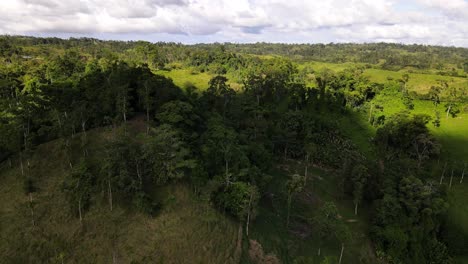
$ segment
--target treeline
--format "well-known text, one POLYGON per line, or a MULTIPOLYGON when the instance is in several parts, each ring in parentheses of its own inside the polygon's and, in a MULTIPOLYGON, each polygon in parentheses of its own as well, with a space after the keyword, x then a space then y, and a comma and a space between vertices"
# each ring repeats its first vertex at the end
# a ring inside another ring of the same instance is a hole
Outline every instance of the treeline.
MULTIPOLYGON (((162 69, 165 64, 180 61, 185 61, 192 65, 199 65, 201 61, 210 61, 221 50, 228 53, 262 55, 284 56, 296 61, 317 61, 337 63, 351 62, 366 63, 383 69, 398 70, 408 67, 422 70, 435 69, 442 75, 461 76, 458 70, 468 73, 468 49, 464 48, 421 45, 407 45, 390 43, 342 44, 282 44, 262 43, 246 44, 224 43, 185 45, 178 43, 170 43, 160 42, 152 44, 144 41, 106 41, 90 38, 71 38, 66 40, 58 38, 39 38, 23 36, 1 36, 0 41, 0 50, 8 49, 8 46, 23 47, 34 47, 38 48, 53 47, 61 49, 78 48, 83 52, 97 56, 103 52, 113 52, 131 58, 136 55, 150 65, 154 64, 162 69)), ((44 49, 28 49, 23 51, 24 55, 37 55, 39 51, 44 55, 48 51, 44 49)))
MULTIPOLYGON (((448 47, 444 47, 412 44, 414 45, 408 45, 388 43, 378 43, 356 44, 349 43, 341 44, 336 43, 324 44, 278 44, 266 43, 244 44, 237 44, 225 43, 226 49, 236 52, 264 55, 281 55, 297 60, 311 60, 336 63, 353 62, 376 64, 383 62, 382 68, 395 70, 407 67, 413 67, 421 69, 435 68, 438 64, 453 64, 460 68, 467 62, 468 52, 467 48, 448 47)), ((202 47, 210 47, 203 43, 202 47)))

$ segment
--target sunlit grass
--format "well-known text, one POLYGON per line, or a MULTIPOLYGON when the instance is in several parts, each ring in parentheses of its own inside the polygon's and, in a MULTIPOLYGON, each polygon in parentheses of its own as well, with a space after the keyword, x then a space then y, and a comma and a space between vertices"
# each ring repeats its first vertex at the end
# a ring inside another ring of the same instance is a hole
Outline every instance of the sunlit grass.
MULTIPOLYGON (((403 69, 405 70, 395 71, 372 68, 366 68, 364 71, 364 75, 368 77, 370 81, 380 83, 386 82, 390 78, 396 80, 401 79, 404 74, 409 74, 409 81, 407 86, 410 91, 415 91, 419 93, 427 93, 432 86, 440 85, 438 81, 446 81, 450 87, 460 88, 468 90, 468 78, 445 76, 432 73, 412 72, 414 71, 403 69)), ((319 71, 325 68, 335 71, 335 72, 358 66, 366 66, 362 63, 345 62, 347 63, 332 63, 311 61, 309 62, 300 63, 297 68, 302 69, 309 66, 311 68, 315 71, 319 71)), ((445 95, 445 90, 441 92, 445 95)))
POLYGON ((164 70, 156 71, 156 74, 160 74, 169 78, 171 78, 178 87, 185 88, 188 84, 193 85, 197 88, 201 90, 206 90, 208 87, 208 82, 214 75, 205 72, 201 73, 193 69, 187 68, 181 69, 175 69, 168 71, 164 70))

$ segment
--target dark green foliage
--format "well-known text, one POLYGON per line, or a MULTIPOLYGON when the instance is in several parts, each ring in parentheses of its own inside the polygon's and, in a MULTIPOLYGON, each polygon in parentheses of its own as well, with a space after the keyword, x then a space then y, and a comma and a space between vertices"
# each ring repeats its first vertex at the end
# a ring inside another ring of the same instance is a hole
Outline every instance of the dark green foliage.
POLYGON ((242 167, 248 167, 248 160, 243 149, 239 144, 238 134, 231 128, 223 124, 221 117, 217 116, 214 116, 207 121, 207 129, 201 138, 202 142, 201 151, 207 171, 212 175, 223 175, 226 184, 236 179, 238 175, 237 174, 242 167))
POLYGON ((365 188, 369 177, 368 169, 364 166, 360 164, 357 165, 353 167, 351 174, 353 175, 351 177, 353 185, 353 201, 355 205, 355 214, 357 214, 358 206, 360 203, 363 197, 365 188))
POLYGON ((336 205, 332 202, 327 202, 322 206, 321 206, 312 221, 314 225, 319 238, 321 244, 327 240, 332 239, 337 239, 343 243, 349 238, 349 231, 346 225, 341 221, 336 205))
POLYGON ((421 161, 439 153, 439 145, 430 134, 426 125, 429 121, 430 117, 426 115, 419 115, 411 116, 405 113, 399 113, 388 120, 383 127, 379 128, 376 133, 375 142, 380 150, 388 154, 387 158, 391 159, 402 155, 418 159, 421 161))
POLYGON ((156 119, 162 124, 167 124, 175 128, 180 130, 186 137, 192 139, 197 137, 197 130, 199 125, 200 119, 196 113, 194 107, 190 103, 177 100, 173 100, 175 101, 170 101, 161 106, 158 113, 157 112, 156 119))
POLYGON ((110 201, 110 207, 112 211, 113 197, 121 198, 124 201, 130 201, 135 205, 137 209, 141 210, 150 214, 155 214, 160 206, 151 200, 145 188, 145 184, 150 184, 154 180, 149 172, 151 164, 150 161, 144 158, 144 152, 138 144, 120 130, 116 137, 107 144, 104 158, 101 164, 101 168, 99 181, 103 192, 107 192, 107 197, 110 201))
POLYGON ((196 167, 195 160, 191 159, 191 153, 187 145, 183 140, 179 132, 171 126, 166 124, 164 124, 151 130, 151 135, 143 145, 142 153, 147 171, 154 181, 159 184, 163 184, 169 181, 176 181, 181 179, 192 169, 196 167))
MULTIPOLYGON (((375 224, 373 228, 373 233, 378 246, 395 259, 405 262, 418 263, 428 263, 429 259, 438 258, 441 254, 446 256, 445 250, 439 247, 440 244, 437 240, 437 234, 440 229, 439 217, 444 214, 448 206, 443 197, 443 193, 430 183, 425 183, 415 177, 411 176, 402 178, 399 182, 397 186, 388 186, 382 199, 377 202, 376 211, 375 224), (433 247, 438 247, 440 252, 432 252, 433 247)), ((443 262, 432 262, 435 263, 445 263, 443 262)))
POLYGON ((249 204, 251 200, 251 197, 256 191, 255 187, 243 182, 234 182, 226 186, 221 187, 216 193, 214 193, 213 199, 216 205, 226 210, 227 212, 241 220, 246 217, 249 209, 249 204))
POLYGON ((68 199, 68 201, 71 206, 73 214, 77 215, 81 213, 80 210, 84 213, 90 205, 91 201, 92 194, 96 191, 96 183, 97 179, 91 170, 88 163, 85 159, 82 159, 73 169, 71 173, 68 177, 64 179, 63 185, 63 189, 68 199))

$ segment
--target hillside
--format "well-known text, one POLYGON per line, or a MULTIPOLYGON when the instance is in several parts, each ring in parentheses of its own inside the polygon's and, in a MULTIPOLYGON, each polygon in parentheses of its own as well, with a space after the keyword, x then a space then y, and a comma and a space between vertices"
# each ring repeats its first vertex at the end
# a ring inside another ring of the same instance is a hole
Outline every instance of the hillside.
MULTIPOLYGON (((19 160, 13 157, 11 168, 5 161, 2 165, 0 200, 9 202, 2 206, 0 225, 2 229, 1 258, 10 263, 21 263, 39 261, 47 263, 90 263, 114 261, 118 263, 188 263, 188 259, 200 263, 236 263, 250 260, 248 241, 258 241, 266 252, 286 262, 298 257, 307 261, 321 261, 316 253, 320 246, 323 255, 333 256, 340 250, 339 245, 332 242, 320 245, 313 238, 313 230, 299 220, 293 222, 290 231, 284 228, 286 205, 286 192, 283 187, 292 171, 303 170, 303 164, 290 161, 278 165, 275 171, 275 179, 268 188, 268 195, 262 198, 257 218, 250 228, 250 236, 239 249, 239 225, 230 217, 213 209, 206 199, 195 195, 188 185, 182 183, 158 188, 152 190, 153 199, 161 204, 161 210, 154 216, 148 216, 131 209, 131 204, 125 203, 111 211, 104 196, 98 196, 92 201, 93 205, 83 216, 83 223, 71 212, 63 190, 63 179, 72 172, 62 140, 55 140, 38 146, 30 160, 30 166, 26 173, 33 174, 36 181, 37 190, 33 195, 33 216, 28 196, 24 191, 19 160), (297 243, 297 247, 289 248, 290 243, 297 243)), ((356 237, 345 253, 344 260, 352 262, 356 254, 366 258, 372 257, 372 249, 367 234, 367 216, 354 216, 352 202, 344 197, 336 187, 339 180, 331 173, 318 168, 310 168, 309 185, 296 199, 292 214, 299 219, 305 219, 313 216, 315 211, 326 201, 334 201, 338 206, 339 211, 356 237)), ((87 135, 90 139, 88 151, 92 157, 97 159, 102 153, 104 142, 113 135, 111 128, 102 128, 88 131, 87 135)), ((129 128, 135 136, 143 131, 140 118, 129 122, 129 128)), ((78 133, 73 141, 78 145, 83 135, 78 133)), ((72 155, 79 157, 79 152, 72 155)))
POLYGON ((0 41, 0 258, 6 263, 378 263, 466 263, 468 256, 468 210, 464 204, 468 190, 465 174, 468 161, 468 49, 417 45, 369 44, 286 45, 262 43, 241 45, 228 43, 189 45, 162 43, 103 41, 91 39, 57 39, 2 36, 0 41))
MULTIPOLYGON (((0 255, 4 263, 183 263, 190 259, 198 263, 235 263, 238 234, 238 225, 194 196, 189 187, 182 184, 158 188, 153 191, 154 199, 162 204, 162 209, 154 218, 131 210, 128 204, 110 210, 104 198, 99 196, 94 199, 92 208, 84 214, 82 224, 71 211, 63 192, 63 179, 71 172, 61 140, 54 141, 38 146, 30 161, 29 173, 34 173, 38 190, 32 195, 34 218, 31 214, 28 195, 24 194, 21 178, 21 172, 17 157, 13 161, 13 167, 9 168, 7 163, 1 163, 1 172, 0 198, 2 202, 0 224, 1 230, 0 255), (35 225, 30 225, 33 218, 35 225)), ((90 155, 100 155, 99 149, 110 132, 107 128, 88 131, 88 137, 92 139, 89 150, 90 155)))

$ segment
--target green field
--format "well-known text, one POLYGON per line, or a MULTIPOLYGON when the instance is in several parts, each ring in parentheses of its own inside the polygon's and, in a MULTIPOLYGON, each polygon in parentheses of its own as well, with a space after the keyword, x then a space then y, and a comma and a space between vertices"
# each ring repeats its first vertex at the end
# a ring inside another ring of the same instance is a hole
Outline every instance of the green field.
POLYGON ((200 73, 192 69, 177 69, 169 71, 164 70, 160 70, 155 72, 156 74, 160 74, 172 79, 177 86, 184 88, 188 85, 192 85, 201 90, 204 90, 208 88, 208 84, 209 80, 214 76, 208 73, 200 73))
MULTIPOLYGON (((374 68, 365 68, 364 75, 368 77, 370 81, 380 83, 387 82, 389 78, 396 80, 401 79, 404 73, 409 75, 409 81, 407 85, 409 90, 424 94, 428 92, 431 87, 439 85, 439 81, 446 81, 450 87, 454 87, 468 91, 468 78, 445 76, 429 73, 421 73, 409 70, 392 71, 374 68)), ((306 67, 310 67, 315 71, 319 71, 326 68, 335 71, 335 72, 344 70, 351 67, 360 66, 364 67, 366 64, 358 63, 352 63, 352 62, 337 64, 339 63, 313 62, 300 63, 298 68, 301 69, 306 67)))
POLYGON ((394 79, 401 79, 403 74, 409 74, 409 81, 407 85, 411 91, 415 91, 419 93, 427 93, 432 86, 437 86, 439 80, 446 81, 450 87, 468 89, 468 78, 444 76, 433 74, 412 73, 405 71, 397 71, 399 72, 377 69, 365 69, 365 75, 368 76, 371 81, 381 83, 387 81, 387 78, 390 77, 394 79))
MULTIPOLYGON (((216 75, 206 72, 202 73, 194 69, 188 68, 182 69, 176 69, 168 71, 166 70, 159 70, 154 72, 156 73, 172 79, 177 86, 184 89, 189 86, 193 86, 202 91, 208 89, 210 79, 216 75)), ((241 85, 235 82, 231 81, 233 77, 228 75, 228 79, 229 79, 228 83, 232 88, 236 90, 240 90, 241 85)))

